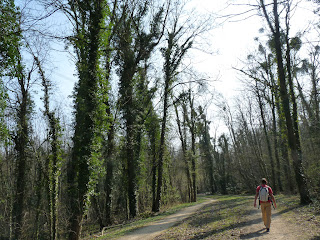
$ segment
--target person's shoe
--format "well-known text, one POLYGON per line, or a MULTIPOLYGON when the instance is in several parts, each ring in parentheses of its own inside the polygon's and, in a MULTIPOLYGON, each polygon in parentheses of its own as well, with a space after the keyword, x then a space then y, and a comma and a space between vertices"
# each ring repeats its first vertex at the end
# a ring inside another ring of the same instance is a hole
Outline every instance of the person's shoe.
POLYGON ((270 230, 271 229, 267 228, 266 232, 269 232, 270 230))

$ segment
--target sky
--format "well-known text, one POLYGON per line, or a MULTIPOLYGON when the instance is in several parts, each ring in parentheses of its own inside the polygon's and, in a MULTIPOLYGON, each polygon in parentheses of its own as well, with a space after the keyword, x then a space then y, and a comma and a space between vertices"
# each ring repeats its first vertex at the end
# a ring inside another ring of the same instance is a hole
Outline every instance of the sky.
MULTIPOLYGON (((208 60, 199 65, 199 68, 205 71, 209 70, 212 76, 220 75, 220 80, 215 83, 216 88, 228 99, 229 99, 235 96, 241 87, 241 84, 239 80, 239 75, 234 68, 243 68, 243 60, 255 50, 255 43, 254 38, 259 37, 266 34, 259 33, 259 29, 263 27, 268 30, 264 20, 253 11, 253 12, 240 16, 232 18, 221 24, 212 30, 212 48, 218 52, 214 55, 208 58, 208 60), (251 18, 243 19, 249 16, 251 18)), ((243 12, 249 10, 248 6, 242 6, 238 5, 234 6, 230 5, 226 9, 227 1, 216 1, 205 0, 198 4, 198 6, 201 10, 216 12, 222 16, 243 12)), ((311 6, 307 4, 300 4, 293 16, 292 21, 291 32, 294 33, 304 30, 308 22, 314 21, 314 16, 311 11, 311 6)), ((236 0, 234 1, 229 1, 237 4, 250 2, 252 4, 257 1, 251 0, 236 0)), ((225 20, 225 18, 217 18, 218 22, 225 20)))
MULTIPOLYGON (((218 80, 213 83, 215 90, 221 93, 230 106, 236 107, 238 97, 243 95, 243 84, 240 80, 243 76, 233 68, 241 69, 245 67, 243 61, 245 61, 248 55, 253 53, 256 50, 257 44, 254 39, 257 37, 264 37, 268 32, 260 33, 259 29, 263 28, 268 29, 264 20, 261 16, 258 16, 256 10, 247 14, 230 18, 222 24, 218 24, 216 28, 212 30, 212 47, 217 53, 212 56, 200 56, 206 58, 206 61, 200 61, 199 69, 208 72, 214 79, 217 75, 218 80)), ((197 5, 200 11, 209 12, 214 12, 221 16, 225 16, 232 14, 244 12, 248 10, 248 6, 234 5, 230 5, 226 8, 226 1, 214 1, 206 0, 201 2, 197 5)), ((308 23, 314 21, 315 17, 310 4, 304 4, 301 2, 294 12, 291 22, 291 34, 305 30, 308 23)), ((224 122, 219 111, 212 105, 210 117, 213 119, 213 128, 220 129, 218 132, 226 132, 227 130, 224 122)), ((239 3, 257 3, 253 0, 236 0, 227 2, 239 3)), ((218 18, 217 21, 222 22, 226 18, 218 18)), ((302 40, 307 41, 311 40, 309 37, 302 40)))
MULTIPOLYGON (((251 19, 241 22, 233 22, 235 23, 226 22, 217 26, 211 31, 208 42, 212 43, 211 50, 215 53, 211 54, 207 54, 202 52, 195 52, 196 56, 193 62, 197 70, 208 74, 215 81, 213 85, 227 98, 229 98, 233 96, 238 84, 234 75, 232 67, 236 67, 240 59, 244 57, 260 26, 257 22, 256 19, 251 19)), ((73 62, 68 54, 60 53, 53 60, 56 67, 54 71, 55 79, 57 80, 58 90, 57 94, 61 94, 61 98, 67 98, 72 91, 76 80, 75 76, 75 70, 73 62)), ((216 13, 223 14, 228 14, 228 11, 222 11, 225 7, 225 0, 203 0, 201 1, 196 1, 196 10, 204 14, 216 13)), ((220 19, 217 21, 221 21, 224 19, 220 19)), ((70 99, 66 101, 72 101, 70 99)))
MULTIPOLYGON (((248 6, 231 5, 227 8, 227 0, 202 0, 200 1, 194 0, 190 6, 194 8, 201 14, 213 14, 220 17, 216 19, 215 27, 211 31, 206 40, 211 44, 211 50, 214 54, 210 54, 194 51, 194 56, 193 63, 196 69, 200 72, 204 72, 214 80, 211 85, 213 86, 214 90, 220 93, 231 103, 235 97, 239 94, 241 88, 240 75, 232 68, 243 68, 242 60, 245 60, 247 55, 251 53, 254 47, 254 38, 259 36, 259 29, 264 26, 263 19, 256 15, 244 20, 251 14, 228 19, 221 17, 231 14, 240 13, 247 10, 248 6)), ((68 97, 72 93, 76 80, 74 63, 69 54, 61 52, 53 58, 54 69, 53 75, 57 84, 56 93, 56 101, 65 106, 67 112, 72 111, 72 98, 68 97)), ((295 13, 293 21, 292 32, 300 30, 304 28, 307 22, 311 20, 312 13, 309 6, 301 5, 295 13)), ((257 1, 251 0, 236 0, 230 2, 243 3, 254 3, 257 1)), ((224 124, 220 119, 216 120, 216 124, 215 129, 220 127, 224 124)), ((215 118, 214 108, 210 117, 215 118)))

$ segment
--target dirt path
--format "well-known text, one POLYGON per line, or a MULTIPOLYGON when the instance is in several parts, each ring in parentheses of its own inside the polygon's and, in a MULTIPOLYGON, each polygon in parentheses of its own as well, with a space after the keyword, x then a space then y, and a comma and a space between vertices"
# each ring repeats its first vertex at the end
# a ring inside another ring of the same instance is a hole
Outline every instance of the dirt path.
POLYGON ((293 240, 310 239, 305 234, 301 226, 297 226, 291 223, 289 223, 281 217, 281 214, 279 214, 278 210, 272 210, 272 221, 270 229, 270 232, 266 232, 263 222, 261 218, 261 209, 257 209, 252 211, 252 213, 249 217, 248 224, 244 227, 240 229, 240 239, 264 239, 281 240, 279 239, 288 240, 286 239, 293 240))
POLYGON ((162 232, 171 227, 182 221, 184 219, 194 214, 200 209, 206 205, 214 202, 216 200, 210 199, 208 199, 208 200, 202 203, 189 207, 186 208, 172 215, 168 216, 163 219, 150 224, 142 228, 136 230, 120 238, 117 239, 119 240, 150 240, 161 234, 162 232))
POLYGON ((292 210, 289 208, 282 208, 282 210, 272 210, 272 221, 270 231, 267 233, 261 218, 261 209, 255 209, 250 204, 253 200, 250 198, 242 200, 238 197, 238 205, 234 204, 234 200, 219 200, 209 199, 202 203, 184 209, 159 221, 153 222, 146 226, 136 230, 124 236, 116 239, 121 240, 150 240, 154 239, 163 240, 169 239, 184 240, 197 240, 201 239, 210 240, 221 239, 225 240, 236 239, 247 239, 300 240, 320 240, 319 230, 315 227, 310 227, 308 220, 297 222, 292 221, 300 221, 293 217, 287 217, 283 214, 292 210), (242 213, 239 215, 232 213, 242 213))

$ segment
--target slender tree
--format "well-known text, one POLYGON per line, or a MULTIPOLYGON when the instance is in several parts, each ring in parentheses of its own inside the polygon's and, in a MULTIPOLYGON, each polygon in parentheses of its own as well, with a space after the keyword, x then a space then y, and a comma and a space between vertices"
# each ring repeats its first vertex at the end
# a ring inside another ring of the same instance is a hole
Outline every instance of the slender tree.
POLYGON ((49 80, 45 77, 45 73, 43 69, 40 61, 38 57, 34 56, 34 59, 37 66, 40 77, 41 77, 44 94, 43 100, 45 108, 44 114, 49 124, 49 136, 51 149, 51 153, 49 157, 49 161, 47 161, 46 168, 48 172, 48 176, 47 178, 49 181, 47 185, 48 186, 47 191, 49 202, 50 216, 49 226, 50 224, 50 239, 53 240, 57 239, 58 213, 58 207, 57 209, 58 201, 58 176, 60 172, 61 154, 61 143, 59 140, 61 130, 59 120, 56 116, 55 112, 50 109, 50 103, 49 99, 50 91, 50 84, 49 80))
POLYGON ((183 92, 178 99, 174 102, 174 106, 176 115, 176 120, 178 128, 180 143, 181 141, 181 147, 183 156, 182 157, 184 161, 185 166, 184 166, 187 178, 187 180, 188 200, 191 202, 193 192, 192 189, 193 186, 192 183, 189 159, 187 145, 187 137, 184 130, 182 125, 187 125, 186 122, 186 114, 188 114, 185 105, 185 103, 179 103, 184 106, 183 107, 184 111, 183 112, 183 122, 181 122, 178 109, 178 101, 185 101, 185 95, 183 92))
POLYGON ((202 122, 200 122, 199 127, 200 140, 199 144, 200 150, 200 157, 203 157, 205 162, 205 169, 209 178, 209 187, 211 194, 215 194, 215 185, 214 172, 213 153, 213 149, 209 130, 209 126, 210 122, 207 120, 206 115, 201 107, 200 108, 200 114, 202 122))
POLYGON ((162 192, 163 176, 163 165, 165 149, 165 141, 167 122, 167 117, 169 106, 169 98, 172 85, 181 62, 187 51, 191 48, 194 35, 188 37, 179 44, 183 35, 183 26, 178 26, 178 16, 174 20, 172 29, 167 34, 167 46, 161 50, 164 57, 164 75, 163 106, 163 110, 161 132, 160 145, 158 167, 157 192, 156 200, 153 205, 154 207, 153 211, 158 212, 160 209, 160 205, 162 192))
POLYGON ((26 176, 27 176, 28 168, 27 162, 30 155, 30 133, 31 129, 30 122, 32 107, 32 102, 30 98, 30 89, 31 75, 34 69, 30 69, 28 73, 26 73, 22 63, 22 58, 21 53, 18 59, 18 63, 15 67, 16 71, 16 79, 17 79, 19 88, 16 93, 17 97, 16 115, 16 124, 17 128, 14 136, 14 140, 16 153, 16 176, 15 195, 13 204, 12 209, 12 215, 13 239, 20 239, 23 226, 23 216, 25 205, 25 201, 27 181, 26 176))
MULTIPOLYGON (((159 146, 160 134, 160 121, 159 117, 156 112, 157 111, 151 110, 150 113, 147 118, 145 123, 146 129, 148 135, 150 148, 150 156, 152 160, 151 167, 152 165, 152 181, 151 185, 152 197, 152 204, 156 203, 155 202, 156 196, 156 187, 157 171, 156 173, 157 168, 158 150, 159 146)), ((153 210, 154 206, 152 206, 153 210)))

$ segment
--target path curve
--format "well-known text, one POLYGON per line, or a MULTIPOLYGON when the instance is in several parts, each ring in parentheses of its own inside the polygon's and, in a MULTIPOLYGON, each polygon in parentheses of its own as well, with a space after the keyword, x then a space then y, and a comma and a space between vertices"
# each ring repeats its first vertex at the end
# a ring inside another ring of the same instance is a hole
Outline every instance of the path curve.
POLYGON ((164 219, 153 222, 146 226, 133 231, 126 235, 119 238, 116 239, 118 240, 150 240, 161 234, 163 231, 175 225, 185 219, 194 214, 200 209, 206 205, 212 203, 217 200, 211 199, 209 199, 204 202, 196 205, 185 208, 174 214, 166 217, 164 219))

